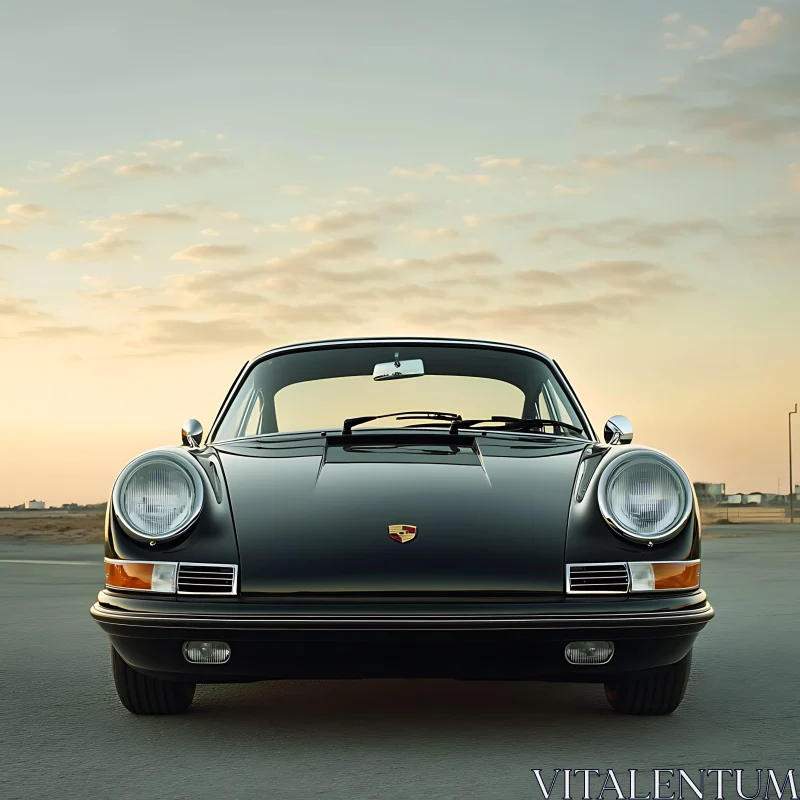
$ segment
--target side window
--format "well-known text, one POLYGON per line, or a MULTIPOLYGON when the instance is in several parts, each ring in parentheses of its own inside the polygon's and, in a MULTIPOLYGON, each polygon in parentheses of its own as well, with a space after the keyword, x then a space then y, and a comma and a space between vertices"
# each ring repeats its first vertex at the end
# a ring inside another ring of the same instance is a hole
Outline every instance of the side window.
POLYGON ((538 396, 537 403, 538 415, 540 419, 548 420, 557 419, 554 415, 550 405, 544 387, 538 396))
POLYGON ((259 434, 261 430, 262 415, 264 406, 263 393, 259 390, 253 397, 243 419, 241 431, 239 435, 244 436, 251 436, 259 434))
POLYGON ((215 440, 222 441, 233 439, 241 435, 241 431, 245 424, 245 420, 251 407, 255 390, 254 373, 251 373, 244 384, 240 387, 215 436, 215 440))
POLYGON ((581 425, 580 421, 569 411, 563 391, 560 386, 551 379, 548 379, 543 386, 542 394, 546 396, 547 405, 551 410, 551 416, 543 418, 551 419, 577 426, 581 425))

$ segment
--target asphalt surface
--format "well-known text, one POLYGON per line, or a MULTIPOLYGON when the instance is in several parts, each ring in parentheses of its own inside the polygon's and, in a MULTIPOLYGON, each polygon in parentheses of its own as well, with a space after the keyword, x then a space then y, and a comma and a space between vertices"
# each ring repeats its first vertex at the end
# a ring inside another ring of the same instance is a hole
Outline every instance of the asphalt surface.
MULTIPOLYGON (((435 681, 306 681, 199 687, 192 710, 180 717, 134 718, 119 705, 111 679, 107 641, 87 612, 102 581, 101 550, 97 545, 70 546, 0 543, 0 798, 105 798, 146 800, 263 798, 270 800, 392 798, 516 800, 542 797, 531 770, 539 767, 548 777, 554 768, 644 770, 646 793, 648 772, 655 768, 742 768, 755 779, 754 768, 795 769, 800 738, 800 615, 799 611, 800 530, 733 526, 722 538, 709 537, 704 544, 703 582, 718 613, 697 642, 691 683, 682 707, 670 717, 647 718, 619 716, 608 709, 600 686, 569 684, 435 681)), ((580 797, 580 778, 576 779, 572 797, 580 797)))

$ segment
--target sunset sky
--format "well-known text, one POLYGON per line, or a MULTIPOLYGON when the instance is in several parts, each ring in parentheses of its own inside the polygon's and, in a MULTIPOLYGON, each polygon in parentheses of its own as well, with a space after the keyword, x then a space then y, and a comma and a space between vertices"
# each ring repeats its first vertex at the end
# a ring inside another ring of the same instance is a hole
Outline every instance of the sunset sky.
POLYGON ((276 345, 337 336, 437 335, 510 341, 544 351, 562 364, 597 429, 615 412, 632 418, 637 440, 675 456, 694 480, 725 481, 730 491, 788 491, 787 415, 800 392, 800 0, 759 7, 751 2, 563 2, 445 0, 418 2, 62 2, 3 3, 0 27, 0 375, 0 506, 41 498, 49 504, 104 501, 118 469, 143 449, 178 442, 182 420, 195 415, 208 427, 228 386, 245 360, 276 345))

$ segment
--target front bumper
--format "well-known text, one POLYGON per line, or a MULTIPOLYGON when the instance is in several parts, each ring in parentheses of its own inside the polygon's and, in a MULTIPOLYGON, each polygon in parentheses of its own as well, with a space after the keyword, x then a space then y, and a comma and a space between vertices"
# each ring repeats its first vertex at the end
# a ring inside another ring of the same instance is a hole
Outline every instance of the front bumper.
POLYGON ((481 679, 534 679, 576 681, 602 681, 616 674, 671 664, 683 657, 714 612, 702 590, 685 595, 603 599, 569 598, 554 602, 493 600, 461 602, 380 599, 372 602, 264 601, 238 598, 233 601, 178 600, 124 595, 102 591, 90 611, 123 659, 137 670, 159 678, 211 682, 298 678, 438 677, 481 679), (575 666, 565 662, 564 647, 575 640, 609 640, 616 648, 611 663, 601 666, 575 666), (194 665, 183 659, 182 644, 190 640, 222 640, 231 644, 231 659, 224 665, 194 665))

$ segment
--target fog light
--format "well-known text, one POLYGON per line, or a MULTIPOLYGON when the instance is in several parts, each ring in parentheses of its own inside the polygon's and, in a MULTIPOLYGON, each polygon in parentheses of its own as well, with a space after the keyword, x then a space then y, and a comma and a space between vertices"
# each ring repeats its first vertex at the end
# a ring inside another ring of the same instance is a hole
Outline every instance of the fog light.
POLYGON ((231 653, 230 647, 227 643, 219 641, 189 641, 184 643, 183 648, 183 653, 186 660, 192 663, 207 664, 224 664, 229 660, 231 653))
POLYGON ((612 642, 604 641, 579 641, 569 643, 565 649, 565 658, 569 663, 579 665, 600 665, 608 663, 611 659, 614 653, 614 646, 612 642))

